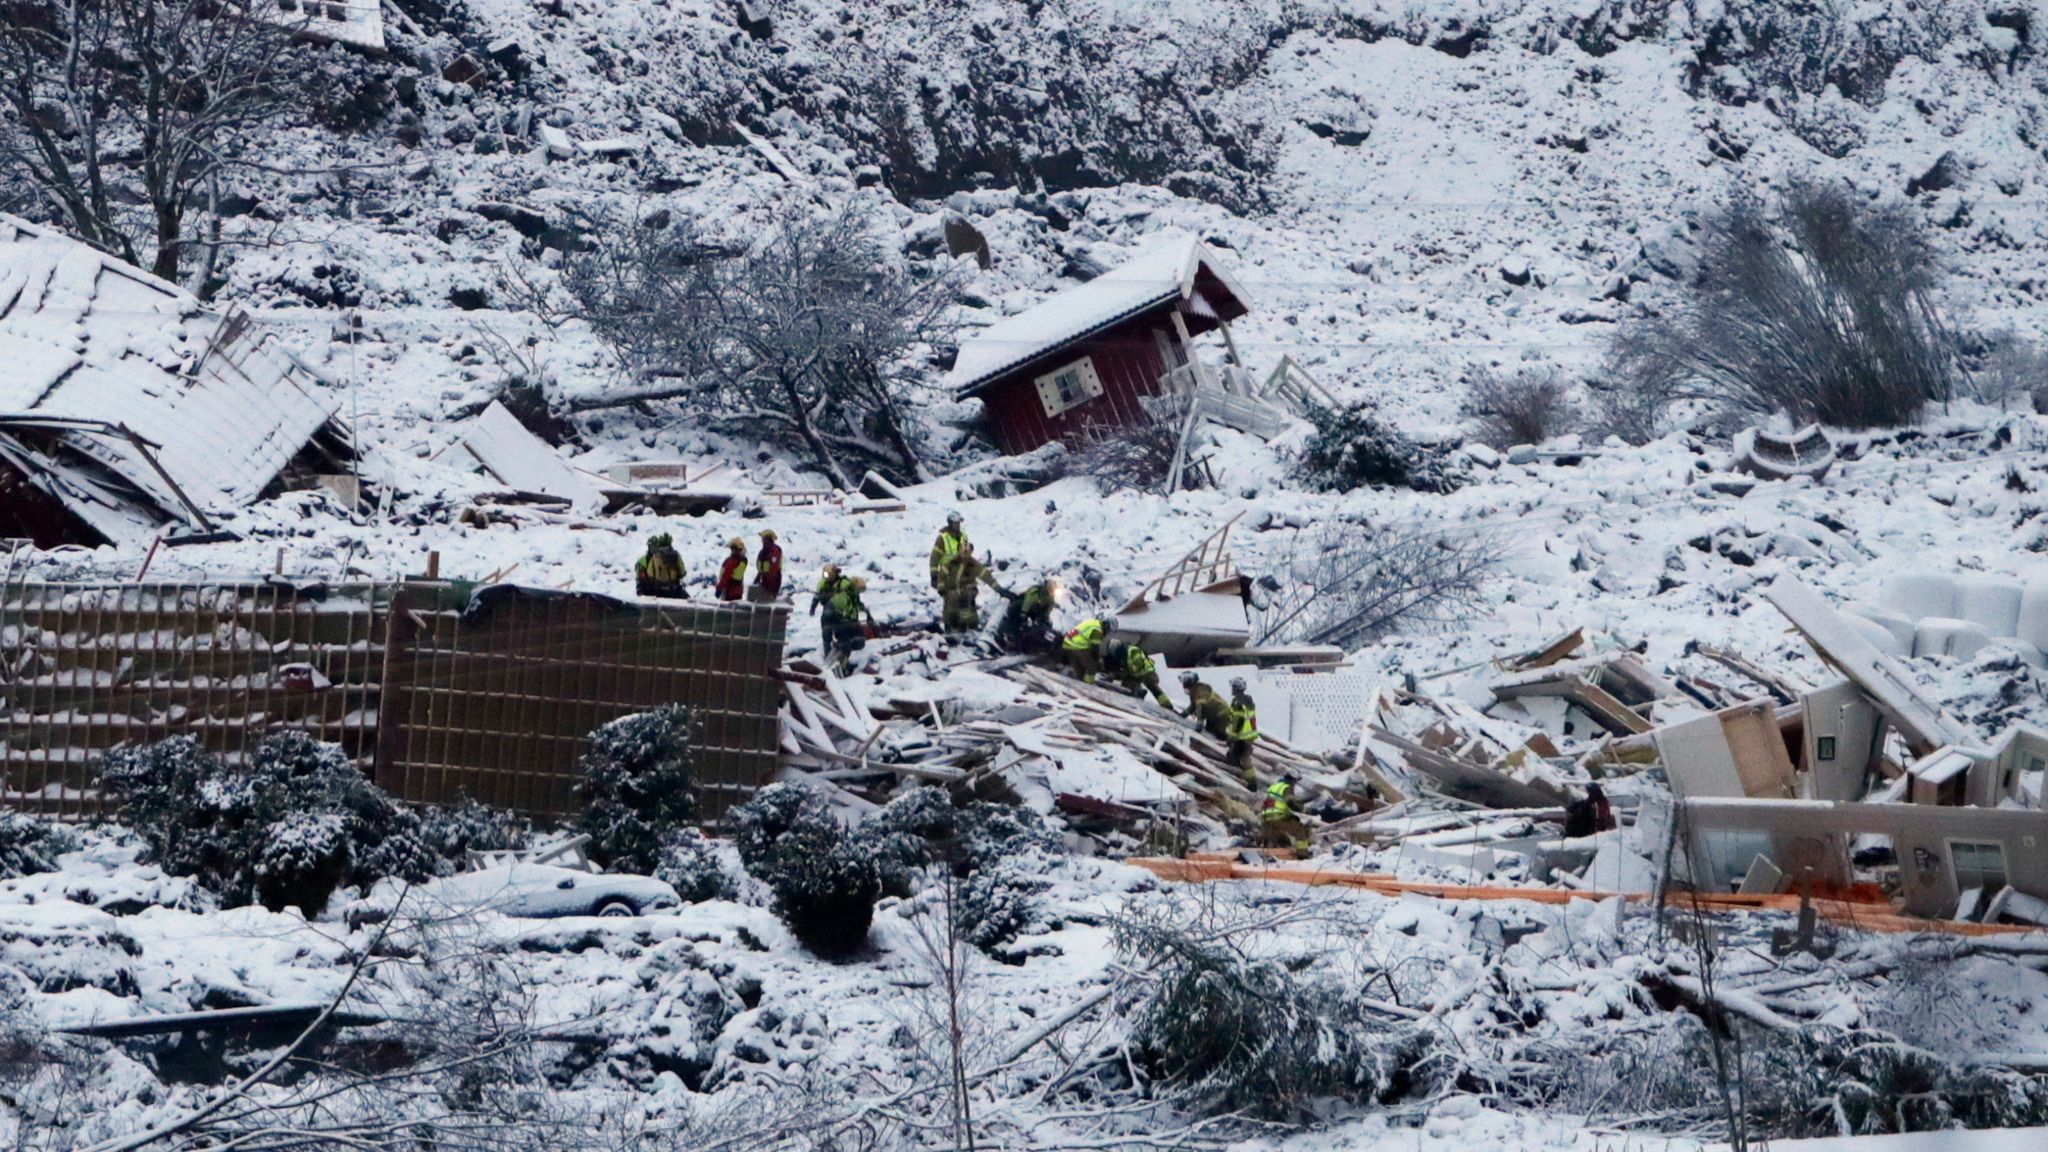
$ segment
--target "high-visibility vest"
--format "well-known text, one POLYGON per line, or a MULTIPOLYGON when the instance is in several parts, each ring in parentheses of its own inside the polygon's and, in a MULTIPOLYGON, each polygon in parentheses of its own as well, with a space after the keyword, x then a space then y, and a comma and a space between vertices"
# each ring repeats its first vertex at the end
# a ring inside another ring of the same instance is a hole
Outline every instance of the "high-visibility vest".
POLYGON ((758 557, 758 574, 755 582, 758 585, 772 588, 779 591, 782 579, 782 554, 779 547, 771 543, 762 545, 758 557))
POLYGON ((1104 626, 1100 620, 1091 618, 1082 622, 1066 633, 1062 646, 1068 650, 1083 651, 1097 648, 1101 642, 1104 630, 1104 626))
POLYGON ((850 579, 842 578, 830 599, 830 607, 846 620, 853 621, 859 618, 863 610, 859 591, 853 587, 850 579))
POLYGON ((649 551, 636 562, 636 575, 657 582, 678 582, 682 577, 681 564, 676 553, 671 550, 649 551))
POLYGON ((1283 781, 1276 781, 1268 787, 1260 814, 1263 821, 1272 822, 1292 818, 1292 811, 1290 805, 1292 786, 1283 781))
POLYGON ((1126 645, 1125 662, 1126 669, 1130 677, 1141 680, 1156 673, 1156 665, 1138 644, 1126 645))
POLYGON ((1259 733, 1256 727, 1256 706, 1248 701, 1240 703, 1234 699, 1229 709, 1230 725, 1230 739, 1244 741, 1255 741, 1259 733))

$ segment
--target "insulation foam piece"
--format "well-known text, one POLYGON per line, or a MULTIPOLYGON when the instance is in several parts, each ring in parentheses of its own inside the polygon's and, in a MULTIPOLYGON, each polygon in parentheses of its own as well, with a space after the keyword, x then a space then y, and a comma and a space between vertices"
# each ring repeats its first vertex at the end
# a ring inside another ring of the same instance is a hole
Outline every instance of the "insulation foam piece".
POLYGON ((2018 618, 2017 638, 2048 652, 2048 579, 2029 581, 2023 590, 2018 618))
POLYGON ((1993 637, 2017 637, 2022 588, 2017 581, 1978 574, 1959 576, 1955 581, 1955 616, 1978 625, 1993 637))
MULTIPOLYGON (((1860 614, 1853 605, 1847 619, 1872 646, 1885 655, 1893 657, 1903 657, 1912 655, 1914 631, 1911 621, 1906 623, 1906 633, 1903 639, 1882 621, 1860 614)), ((1887 615, 1897 616, 1896 612, 1887 615)))
POLYGON ((1932 617, 1919 621, 1913 651, 1915 657, 1945 656, 1967 660, 1987 644, 1991 638, 1981 626, 1968 621, 1956 618, 1932 617))
POLYGON ((1882 605, 1915 620, 1956 617, 1956 586, 1953 578, 1942 574, 1911 572, 1901 572, 1890 577, 1884 582, 1879 598, 1882 605))
POLYGON ((1880 625, 1891 637, 1889 642, 1872 641, 1873 645, 1886 654, 1899 657, 1910 656, 1916 633, 1915 623, 1910 617, 1879 605, 1862 602, 1851 602, 1844 605, 1844 611, 1853 616, 1880 625))

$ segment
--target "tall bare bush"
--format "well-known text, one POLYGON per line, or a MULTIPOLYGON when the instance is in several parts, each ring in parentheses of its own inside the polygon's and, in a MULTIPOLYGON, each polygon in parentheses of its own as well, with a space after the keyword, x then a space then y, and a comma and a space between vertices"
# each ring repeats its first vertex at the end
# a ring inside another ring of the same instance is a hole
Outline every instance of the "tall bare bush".
POLYGON ((1471 374, 1462 411, 1474 424, 1478 440, 1499 449, 1521 444, 1537 444, 1575 429, 1579 413, 1569 394, 1569 385, 1552 370, 1512 374, 1482 367, 1471 374))
POLYGON ((1933 301, 1942 276, 1936 254, 1907 207, 1871 205, 1836 186, 1793 184, 1775 215, 1754 199, 1738 199, 1702 220, 1700 271, 1672 313, 1625 329, 1611 349, 1610 372, 1625 386, 1664 400, 1701 399, 1725 409, 1758 417, 1782 412, 1795 419, 1851 428, 1896 426, 1913 421, 1927 403, 1950 397, 1955 372, 1950 335, 1933 301))

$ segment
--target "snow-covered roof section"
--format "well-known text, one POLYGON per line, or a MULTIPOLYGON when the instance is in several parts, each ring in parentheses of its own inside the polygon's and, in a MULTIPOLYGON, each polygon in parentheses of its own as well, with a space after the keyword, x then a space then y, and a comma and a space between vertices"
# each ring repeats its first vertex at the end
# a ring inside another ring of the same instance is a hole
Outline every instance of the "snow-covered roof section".
POLYGON ((1151 237, 1126 261, 1090 281, 1058 293, 1030 309, 994 323, 962 343, 946 385, 963 397, 1008 371, 1178 298, 1190 301, 1197 315, 1215 315, 1215 303, 1195 292, 1198 275, 1212 276, 1243 310, 1251 307, 1248 296, 1223 268, 1216 252, 1197 238, 1175 231, 1151 237))
POLYGON ((81 519, 109 539, 121 539, 166 518, 197 526, 194 507, 208 516, 224 516, 253 501, 330 419, 338 404, 324 382, 243 315, 211 312, 182 290, 59 234, 0 214, 0 407, 0 430, 10 442, 8 457, 81 519))
POLYGON ((576 508, 589 510, 601 507, 605 498, 598 482, 572 466, 522 424, 500 402, 491 402, 456 447, 495 480, 519 491, 569 500, 576 508))

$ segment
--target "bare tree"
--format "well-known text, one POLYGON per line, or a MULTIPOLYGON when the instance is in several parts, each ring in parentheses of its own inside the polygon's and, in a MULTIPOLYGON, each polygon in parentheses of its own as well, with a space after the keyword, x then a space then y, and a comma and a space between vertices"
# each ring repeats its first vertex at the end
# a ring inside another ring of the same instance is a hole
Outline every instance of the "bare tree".
POLYGON ((2041 397, 2048 396, 2048 353, 2038 344, 2007 328, 1989 337, 1990 348, 1980 368, 1970 375, 1970 392, 1977 401, 2003 410, 2017 398, 2024 398, 2023 405, 2041 409, 2041 397))
POLYGON ((849 207, 831 215, 785 214, 752 246, 723 243, 692 220, 658 228, 627 220, 601 226, 602 241, 568 265, 565 280, 584 317, 648 386, 583 404, 585 409, 673 399, 686 399, 710 417, 800 448, 837 486, 850 489, 867 466, 913 481, 925 478, 906 411, 915 393, 919 354, 948 337, 956 280, 949 274, 918 277, 887 251, 863 214, 849 207))
POLYGON ((287 16, 270 0, 219 3, 208 0, 21 0, 0 7, 0 165, 33 188, 87 244, 175 282, 187 270, 186 249, 218 243, 214 212, 220 174, 281 111, 289 73, 280 60, 290 41, 287 16))
POLYGON ((1332 522, 1298 534, 1292 550, 1276 577, 1281 586, 1260 614, 1261 643, 1281 641, 1356 647, 1402 627, 1442 626, 1459 622, 1480 606, 1482 584, 1503 558, 1502 546, 1491 536, 1439 534, 1415 529, 1373 527, 1358 523, 1332 522))
POLYGON ((1739 199, 1703 219, 1700 272, 1673 313, 1624 330, 1611 350, 1610 370, 1627 385, 1664 400, 1697 399, 1750 415, 1789 414, 1792 418, 1847 427, 1892 426, 1912 421, 1926 403, 1949 398, 1954 371, 1951 337, 1933 301, 1941 273, 1936 254, 1907 206, 1873 206, 1837 186, 1796 183, 1788 190, 1775 217, 1754 199, 1739 199))
POLYGON ((1479 440, 1502 450, 1518 444, 1537 444, 1572 430, 1578 420, 1578 412, 1570 397, 1567 384, 1553 369, 1512 375, 1489 368, 1479 368, 1472 373, 1463 406, 1463 414, 1474 422, 1479 440))

